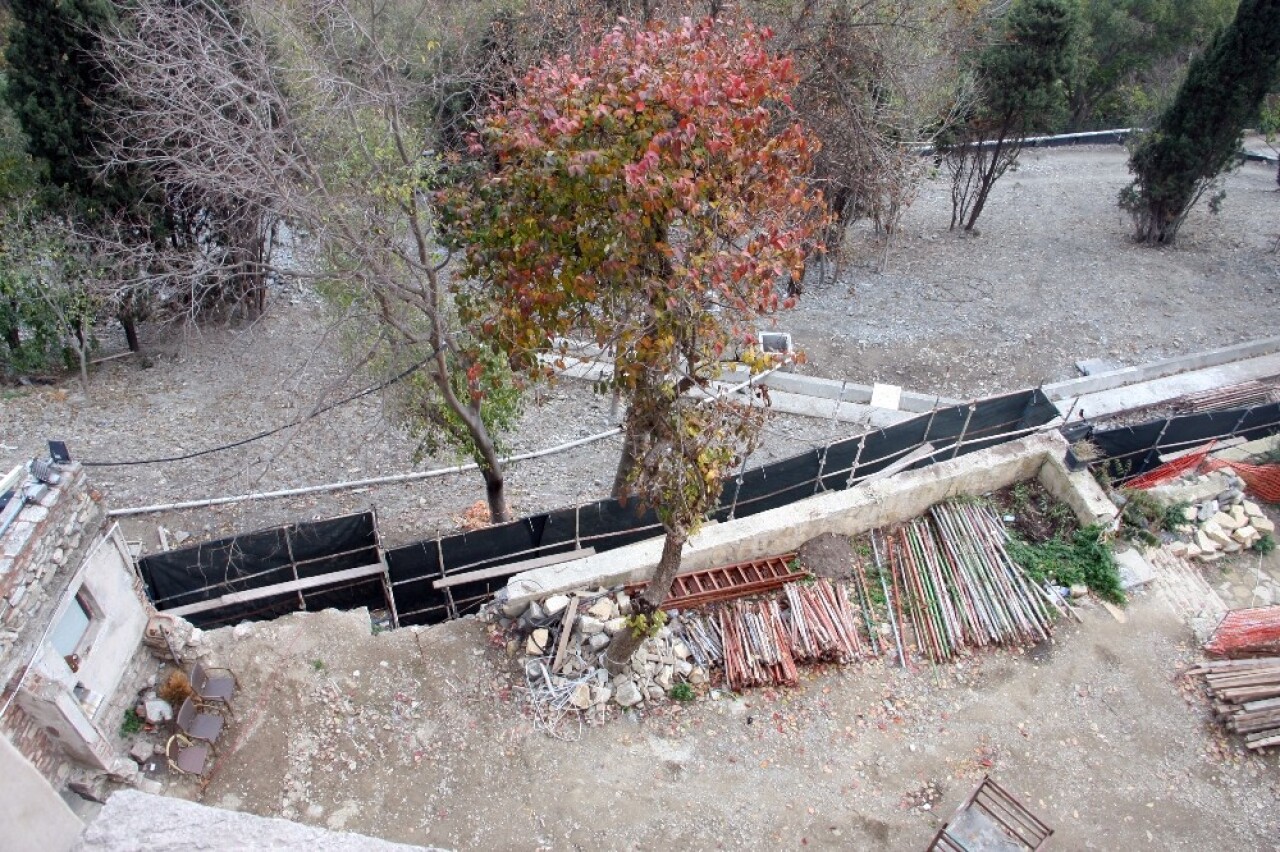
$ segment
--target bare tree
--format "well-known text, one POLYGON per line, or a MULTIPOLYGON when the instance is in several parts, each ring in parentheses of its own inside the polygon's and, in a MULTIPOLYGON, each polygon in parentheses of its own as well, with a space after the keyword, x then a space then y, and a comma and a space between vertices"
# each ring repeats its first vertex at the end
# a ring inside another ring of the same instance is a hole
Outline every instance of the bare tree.
MULTIPOLYGON (((846 228, 859 219, 870 219, 885 241, 877 267, 884 270, 895 232, 929 168, 920 152, 953 126, 972 95, 960 65, 960 48, 967 43, 978 16, 959 4, 940 4, 919 0, 806 0, 790 4, 782 18, 776 21, 778 50, 794 55, 802 76, 796 95, 796 110, 823 143, 815 159, 815 178, 823 188, 832 220, 825 236, 826 252, 837 260, 846 228)), ((761 3, 761 13, 770 15, 769 5, 761 3)))
POLYGON ((419 428, 472 455, 481 469, 492 519, 508 519, 502 467, 493 429, 510 421, 512 395, 486 394, 476 378, 496 371, 474 367, 489 356, 483 344, 458 327, 450 287, 443 274, 450 258, 437 247, 428 190, 441 163, 427 151, 427 91, 439 81, 431 74, 434 49, 423 44, 411 55, 398 48, 434 5, 372 4, 327 0, 298 4, 251 3, 232 0, 138 0, 108 42, 108 67, 125 107, 114 114, 115 165, 144 164, 162 178, 167 197, 191 202, 177 207, 192 221, 184 232, 196 250, 136 259, 140 275, 161 274, 180 281, 208 262, 225 274, 242 275, 255 286, 276 270, 268 251, 278 220, 304 234, 312 250, 290 274, 311 276, 356 328, 367 349, 360 359, 392 368, 407 363, 420 366, 406 386, 414 395, 402 410, 419 428))

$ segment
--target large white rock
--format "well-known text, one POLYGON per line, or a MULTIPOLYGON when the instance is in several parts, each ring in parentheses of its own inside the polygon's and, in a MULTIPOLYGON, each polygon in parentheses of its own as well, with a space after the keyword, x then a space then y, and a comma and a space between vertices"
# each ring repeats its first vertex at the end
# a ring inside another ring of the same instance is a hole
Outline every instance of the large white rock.
POLYGON ((602 622, 608 621, 616 615, 613 602, 607 598, 602 598, 586 610, 588 614, 602 622))
POLYGON ((620 682, 617 686, 614 697, 616 702, 621 706, 625 708, 630 707, 642 701, 644 697, 637 686, 633 681, 628 679, 620 682))
POLYGON ((531 656, 541 656, 547 653, 550 639, 549 631, 544 628, 540 628, 533 631, 528 638, 526 645, 526 653, 531 656))

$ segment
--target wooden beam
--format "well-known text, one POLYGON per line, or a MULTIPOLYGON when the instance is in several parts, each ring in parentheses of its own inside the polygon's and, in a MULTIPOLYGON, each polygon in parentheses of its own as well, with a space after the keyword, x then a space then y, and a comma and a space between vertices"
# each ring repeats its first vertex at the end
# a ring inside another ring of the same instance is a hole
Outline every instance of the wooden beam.
POLYGON ((160 611, 167 614, 181 616, 208 611, 235 604, 250 602, 264 598, 322 586, 335 585, 354 580, 377 576, 383 573, 386 568, 380 563, 373 565, 363 566, 314 577, 300 579, 244 591, 226 594, 214 599, 160 611))
POLYGON ((435 589, 444 589, 475 581, 505 577, 532 569, 574 560, 592 555, 596 552, 592 546, 559 554, 513 562, 475 571, 451 575, 432 582, 435 589))

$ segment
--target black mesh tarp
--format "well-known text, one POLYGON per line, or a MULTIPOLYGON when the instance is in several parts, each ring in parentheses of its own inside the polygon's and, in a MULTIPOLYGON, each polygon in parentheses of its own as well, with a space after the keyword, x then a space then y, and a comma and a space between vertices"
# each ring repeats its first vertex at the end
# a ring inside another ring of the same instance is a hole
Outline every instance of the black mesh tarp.
POLYGON ((1238 437, 1253 440, 1277 433, 1280 429, 1280 403, 1238 409, 1204 412, 1154 420, 1139 424, 1092 432, 1090 438, 1101 450, 1104 458, 1110 462, 1112 475, 1126 478, 1147 472, 1160 464, 1159 455, 1195 447, 1216 438, 1238 437))
MULTIPOLYGON (((378 564, 379 556, 373 512, 368 512, 320 521, 286 525, 147 556, 139 559, 139 570, 152 601, 162 610, 210 600, 229 593, 252 590, 296 579, 320 576, 360 566, 378 564)), ((270 617, 298 607, 298 593, 289 593, 189 617, 196 624, 222 623, 242 617, 270 617)), ((371 592, 376 600, 381 601, 380 582, 375 578, 347 589, 313 589, 304 593, 309 608, 364 605, 371 592)))
MULTIPOLYGON (((662 534, 655 512, 631 500, 625 505, 611 499, 526 517, 503 525, 417 542, 385 553, 396 606, 403 624, 434 623, 465 611, 506 583, 506 576, 470 581, 445 590, 434 590, 433 583, 443 577, 588 547, 602 552, 662 534)), ((819 490, 843 490, 852 475, 858 480, 887 467, 927 441, 940 452, 915 463, 916 468, 953 455, 957 440, 964 439, 960 454, 998 443, 1057 417, 1057 409, 1037 389, 940 409, 883 429, 751 469, 726 483, 715 518, 744 517, 806 498, 819 490)), ((162 609, 293 579, 293 564, 304 578, 376 561, 376 533, 371 512, 324 521, 277 528, 145 558, 141 567, 150 592, 162 609)), ((345 588, 310 590, 305 593, 308 607, 382 605, 381 579, 374 577, 345 588)), ((298 608, 297 594, 218 611, 217 617, 267 617, 298 608)))

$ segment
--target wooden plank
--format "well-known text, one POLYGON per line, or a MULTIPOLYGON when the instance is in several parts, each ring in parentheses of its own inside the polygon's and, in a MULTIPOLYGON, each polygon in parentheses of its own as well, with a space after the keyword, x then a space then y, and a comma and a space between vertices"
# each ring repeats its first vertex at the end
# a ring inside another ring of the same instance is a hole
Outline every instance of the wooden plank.
POLYGON ((505 577, 532 569, 574 560, 595 554, 594 546, 558 554, 513 562, 475 571, 449 575, 433 582, 433 588, 443 589, 475 581, 505 577))
POLYGON ((167 614, 182 616, 213 610, 230 605, 249 602, 272 596, 291 593, 300 590, 340 584, 346 582, 379 575, 385 570, 382 564, 374 564, 331 573, 319 576, 281 583, 240 592, 230 593, 214 599, 160 611, 167 614))
POLYGON ((561 631, 556 654, 553 661, 552 668, 552 673, 558 673, 563 665, 565 655, 579 604, 580 598, 575 594, 570 599, 561 621, 561 631))

